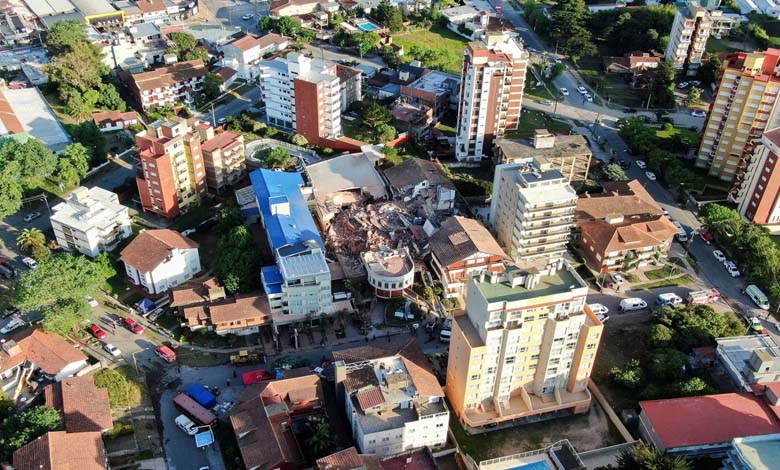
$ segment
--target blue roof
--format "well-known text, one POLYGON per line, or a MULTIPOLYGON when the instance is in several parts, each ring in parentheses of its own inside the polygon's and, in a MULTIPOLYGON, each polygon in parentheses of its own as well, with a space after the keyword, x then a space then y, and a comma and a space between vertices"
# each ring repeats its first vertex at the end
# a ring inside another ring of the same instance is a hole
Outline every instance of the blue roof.
POLYGON ((264 281, 264 289, 267 294, 277 294, 282 292, 283 277, 277 265, 261 267, 263 283, 264 281))
POLYGON ((552 470, 548 462, 544 461, 540 461, 527 464, 514 467, 507 470, 552 470))
POLYGON ((214 437, 212 432, 210 429, 199 433, 194 436, 195 437, 196 447, 199 448, 204 447, 210 445, 214 443, 214 437))
POLYGON ((383 91, 387 93, 396 94, 400 94, 401 88, 401 86, 397 84, 390 83, 381 87, 381 91, 383 91))
POLYGON ((275 251, 283 246, 296 244, 315 239, 324 252, 325 247, 316 225, 300 190, 300 186, 304 183, 300 174, 291 172, 280 172, 261 169, 251 173, 250 178, 259 203, 261 213, 271 247, 275 251), (288 202, 290 207, 289 215, 279 214, 272 214, 271 207, 272 203, 281 203, 288 202))

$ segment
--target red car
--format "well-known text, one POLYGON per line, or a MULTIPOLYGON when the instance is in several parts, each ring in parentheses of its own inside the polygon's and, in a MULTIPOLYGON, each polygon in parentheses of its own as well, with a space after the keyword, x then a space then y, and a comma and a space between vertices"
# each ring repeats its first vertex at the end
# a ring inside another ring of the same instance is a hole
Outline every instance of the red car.
POLYGON ((101 329, 98 325, 94 324, 92 324, 89 328, 90 333, 96 338, 100 340, 104 339, 107 335, 105 331, 101 329))
POLYGON ((124 325, 135 334, 142 334, 144 331, 144 327, 136 322, 134 319, 127 317, 123 320, 124 325))

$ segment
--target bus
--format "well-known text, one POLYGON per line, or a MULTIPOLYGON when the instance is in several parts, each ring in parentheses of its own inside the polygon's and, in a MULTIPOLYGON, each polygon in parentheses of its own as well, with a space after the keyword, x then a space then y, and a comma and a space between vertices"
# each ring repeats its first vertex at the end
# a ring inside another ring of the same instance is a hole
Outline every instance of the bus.
POLYGON ((179 393, 173 400, 174 405, 181 411, 202 425, 212 425, 217 422, 217 418, 215 415, 184 393, 179 393))
POLYGON ((675 236, 678 241, 680 242, 684 242, 688 241, 688 234, 687 232, 680 222, 676 221, 671 222, 677 227, 678 231, 678 232, 675 236))
POLYGON ((770 305, 766 296, 756 285, 751 284, 747 286, 745 292, 752 301, 760 308, 766 310, 770 309, 770 305))

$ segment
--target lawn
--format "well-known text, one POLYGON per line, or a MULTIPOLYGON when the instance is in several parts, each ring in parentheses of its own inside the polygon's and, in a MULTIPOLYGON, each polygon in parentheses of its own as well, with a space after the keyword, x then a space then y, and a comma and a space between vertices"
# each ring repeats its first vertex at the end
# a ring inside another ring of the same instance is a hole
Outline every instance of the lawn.
POLYGON ((662 127, 656 131, 656 136, 660 139, 670 139, 676 135, 678 135, 685 140, 692 143, 698 144, 700 136, 700 134, 687 128, 677 127, 662 127))
POLYGON ((173 228, 178 231, 182 231, 196 227, 202 222, 211 217, 210 209, 207 204, 203 203, 202 204, 189 210, 188 212, 177 217, 173 225, 173 228))
POLYGON ((664 267, 657 269, 645 272, 645 274, 649 279, 654 280, 665 279, 669 277, 677 275, 681 273, 681 270, 679 266, 665 265, 664 267))
POLYGON ((712 36, 710 36, 707 41, 706 46, 706 52, 714 53, 725 52, 733 52, 741 50, 735 47, 727 41, 722 39, 718 39, 712 36))
POLYGON ((435 25, 428 30, 424 30, 398 34, 393 36, 393 42, 398 45, 403 46, 406 54, 409 55, 412 46, 416 46, 437 51, 442 51, 446 59, 444 62, 443 71, 459 75, 462 71, 463 54, 468 41, 462 37, 450 30, 441 26, 435 25))
POLYGON ((645 290, 658 288, 665 287, 670 287, 681 286, 690 284, 696 280, 688 274, 687 274, 671 279, 662 279, 657 281, 639 285, 632 288, 635 290, 645 290))
POLYGON ((533 73, 528 73, 524 91, 524 97, 539 101, 544 100, 556 100, 558 97, 552 94, 550 90, 549 85, 546 87, 543 81, 539 81, 533 73))
POLYGON ((577 64, 577 69, 579 73, 583 78, 596 92, 602 98, 608 102, 631 107, 639 107, 643 106, 643 99, 639 90, 634 89, 629 86, 621 75, 611 74, 604 73, 601 55, 612 55, 605 48, 599 56, 581 58, 577 64))
POLYGON ((571 126, 566 122, 555 120, 549 115, 540 111, 528 110, 522 110, 517 130, 508 130, 505 134, 505 138, 525 138, 532 137, 535 129, 546 129, 552 132, 571 132, 571 126))
POLYGON ((448 111, 444 116, 440 122, 434 127, 441 132, 446 136, 454 137, 457 132, 457 111, 448 111))
POLYGON ((636 407, 638 399, 635 392, 626 389, 615 385, 611 380, 609 372, 614 367, 622 367, 631 359, 637 359, 644 363, 648 360, 651 349, 646 340, 649 323, 637 322, 624 323, 610 323, 604 329, 593 371, 593 378, 614 410, 619 413, 623 409, 636 407))
POLYGON ((461 195, 465 197, 489 197, 492 193, 493 171, 488 167, 483 166, 474 168, 468 167, 445 167, 445 171, 461 195))

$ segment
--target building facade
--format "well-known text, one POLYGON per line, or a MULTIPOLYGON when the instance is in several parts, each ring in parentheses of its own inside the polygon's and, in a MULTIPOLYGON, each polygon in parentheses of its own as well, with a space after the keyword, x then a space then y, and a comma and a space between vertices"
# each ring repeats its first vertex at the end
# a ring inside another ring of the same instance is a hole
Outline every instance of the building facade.
POLYGON ((697 155, 696 166, 708 169, 709 175, 731 183, 730 199, 736 202, 741 201, 748 193, 744 184, 746 173, 754 157, 753 153, 764 131, 780 126, 780 119, 778 115, 777 96, 780 91, 780 72, 776 72, 780 59, 780 49, 769 49, 763 52, 737 53, 728 56, 704 127, 702 139, 697 155))
POLYGON ((257 78, 259 71, 256 66, 262 59, 264 55, 284 50, 289 44, 289 39, 278 34, 270 33, 258 38, 251 35, 246 35, 221 47, 224 56, 223 60, 224 64, 237 70, 239 78, 249 79, 253 79, 257 78))
POLYGON ((135 135, 141 163, 140 170, 141 175, 136 178, 141 203, 144 210, 156 213, 167 218, 173 218, 190 207, 197 205, 207 190, 206 176, 199 134, 192 129, 190 121, 178 118, 168 121, 158 121, 149 125, 147 130, 135 135))
POLYGON ((574 270, 561 260, 544 271, 527 271, 514 266, 509 267, 504 275, 484 272, 471 278, 466 303, 466 313, 455 317, 449 351, 446 392, 454 411, 466 426, 479 427, 500 422, 537 417, 556 412, 584 413, 589 409, 591 396, 587 388, 601 337, 603 326, 586 304, 587 286, 574 270))
POLYGON ((520 114, 528 59, 528 55, 514 39, 487 34, 483 42, 470 42, 465 51, 458 113, 455 156, 460 161, 478 161, 491 151, 494 137, 502 137, 506 129, 517 129, 520 114))
POLYGON ((244 141, 243 135, 228 131, 214 135, 214 129, 207 123, 201 123, 196 127, 202 141, 201 149, 206 176, 206 182, 209 189, 217 193, 223 192, 227 187, 231 186, 244 177, 246 169, 246 161, 244 141))
POLYGON ((165 67, 161 67, 151 71, 130 75, 128 87, 138 104, 145 110, 154 107, 167 106, 175 106, 183 102, 190 103, 202 90, 203 79, 209 71, 201 59, 191 61, 181 62, 165 67))
POLYGON ((750 162, 747 167, 744 185, 740 190, 741 194, 738 210, 748 221, 765 226, 772 232, 780 230, 780 166, 778 162, 780 155, 780 127, 762 133, 760 144, 755 150, 750 162))
POLYGON ((128 208, 120 204, 116 194, 98 187, 89 188, 79 187, 69 194, 64 202, 53 207, 53 213, 50 218, 56 241, 58 245, 67 250, 74 250, 91 257, 97 256, 100 252, 113 250, 121 240, 125 239, 131 235, 132 231, 128 208))
POLYGON ((385 298, 402 297, 405 290, 412 286, 414 279, 414 262, 406 248, 395 250, 365 251, 361 256, 367 275, 368 283, 374 290, 376 297, 385 298))
POLYGON ((144 230, 126 247, 121 252, 120 260, 124 263, 127 277, 130 282, 141 287, 150 294, 154 295, 163 294, 171 288, 179 285, 193 278, 201 269, 198 247, 197 243, 175 231, 167 229, 144 230))
POLYGON ((561 172, 556 169, 544 169, 537 160, 530 159, 522 163, 503 164, 496 167, 489 220, 496 234, 496 239, 511 258, 518 262, 534 258, 555 257, 564 253, 574 219, 577 195, 561 172))
POLYGON ((665 59, 673 64, 676 69, 685 71, 687 75, 695 75, 701 64, 712 25, 712 21, 708 11, 695 0, 690 0, 686 2, 680 2, 676 4, 678 10, 675 17, 670 35, 670 40, 667 47, 665 59))
POLYGON ((535 129, 534 137, 530 145, 524 141, 501 138, 494 140, 493 160, 494 164, 512 163, 524 161, 530 158, 536 159, 552 168, 559 169, 569 182, 580 181, 585 181, 589 171, 592 155, 587 139, 581 135, 555 135, 545 129, 535 129))

